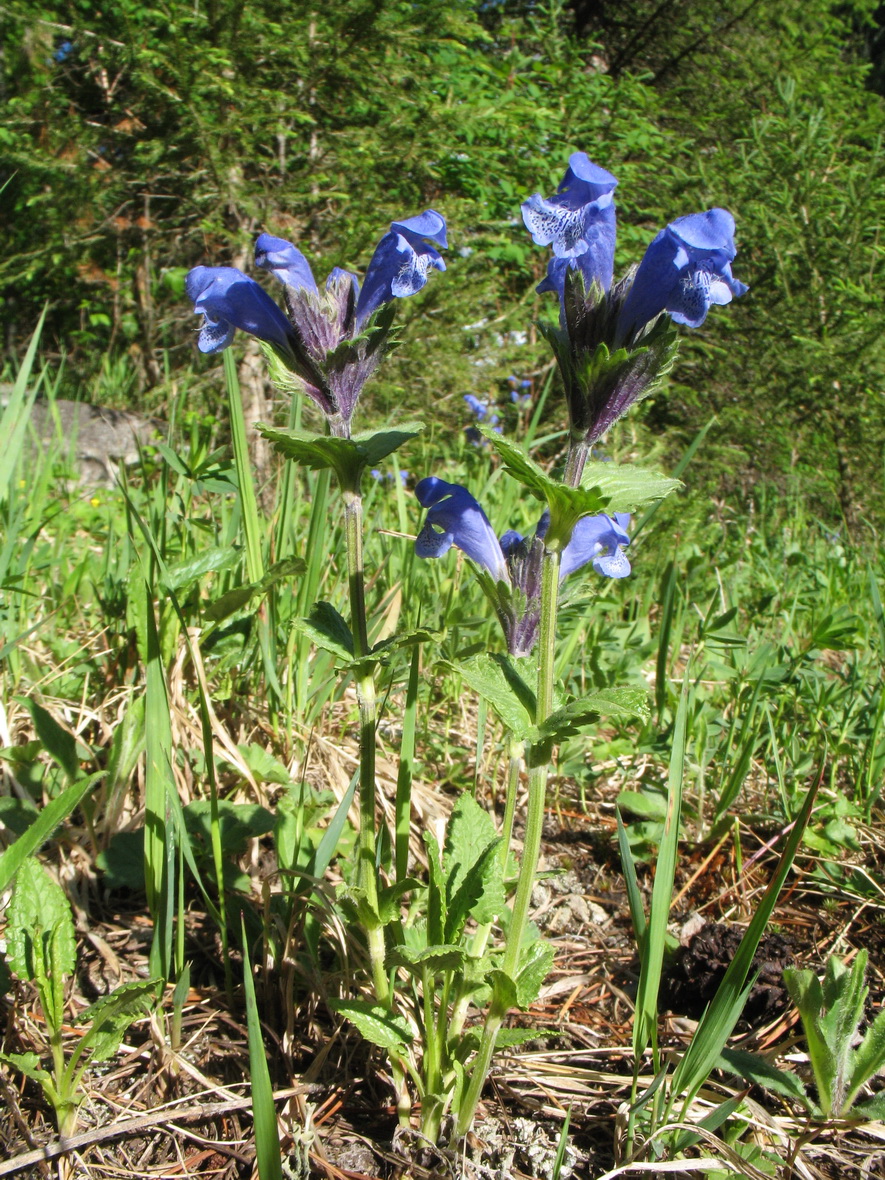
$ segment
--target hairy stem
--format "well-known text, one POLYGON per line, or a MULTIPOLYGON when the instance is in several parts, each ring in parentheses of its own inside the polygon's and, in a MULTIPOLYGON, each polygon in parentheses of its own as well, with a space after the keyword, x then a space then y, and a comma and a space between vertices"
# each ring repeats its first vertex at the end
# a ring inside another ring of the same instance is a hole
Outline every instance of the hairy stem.
MULTIPOLYGON (((530 751, 529 795, 523 851, 502 967, 505 975, 515 982, 518 971, 521 946, 525 931, 540 850, 545 808, 547 779, 551 751, 547 742, 530 751)), ((542 573, 540 636, 536 725, 542 725, 552 712, 553 690, 555 675, 555 644, 560 556, 559 550, 547 550, 544 555, 542 573)), ((456 1134, 462 1138, 470 1128, 489 1068, 500 1028, 508 1008, 499 997, 494 997, 489 1009, 479 1049, 472 1065, 470 1081, 457 1119, 456 1134)))

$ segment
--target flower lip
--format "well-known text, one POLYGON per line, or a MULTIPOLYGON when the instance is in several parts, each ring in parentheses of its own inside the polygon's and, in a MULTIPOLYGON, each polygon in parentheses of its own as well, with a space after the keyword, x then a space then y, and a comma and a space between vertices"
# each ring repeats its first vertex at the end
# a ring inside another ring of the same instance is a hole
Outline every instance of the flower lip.
POLYGON ((367 268, 363 285, 356 306, 356 329, 360 332, 374 312, 394 298, 402 298, 415 294, 425 286, 430 268, 445 271, 445 263, 432 242, 446 247, 446 226, 444 218, 434 210, 430 209, 414 217, 391 223, 391 229, 380 241, 367 268))
POLYGON ((284 353, 291 354, 291 326, 279 307, 257 282, 235 268, 199 266, 191 270, 186 279, 186 293, 194 304, 195 313, 204 315, 206 322, 201 330, 198 345, 201 351, 208 353, 218 353, 230 344, 235 329, 239 328, 274 346, 284 353))
POLYGON ((298 289, 305 288, 313 293, 317 293, 317 285, 310 266, 305 257, 293 244, 284 239, 275 237, 267 233, 262 233, 255 241, 255 262, 258 267, 269 271, 286 286, 298 289))
POLYGON ((725 304, 746 293, 749 287, 732 276, 731 261, 735 258, 734 219, 726 209, 714 208, 705 212, 687 215, 671 223, 659 232, 648 247, 621 309, 618 319, 618 340, 624 342, 664 311, 676 322, 696 329, 703 323, 711 306, 725 304))
POLYGON ((591 161, 585 152, 572 153, 569 159, 569 166, 557 190, 556 196, 550 198, 551 202, 570 209, 578 208, 607 196, 611 199, 611 195, 618 182, 616 178, 605 169, 591 161))
POLYGON ((421 480, 415 487, 415 494, 422 506, 428 510, 424 525, 415 542, 415 552, 420 557, 429 558, 441 557, 454 545, 485 570, 497 581, 509 581, 507 566, 501 546, 487 517, 474 497, 462 486, 431 476, 421 480))

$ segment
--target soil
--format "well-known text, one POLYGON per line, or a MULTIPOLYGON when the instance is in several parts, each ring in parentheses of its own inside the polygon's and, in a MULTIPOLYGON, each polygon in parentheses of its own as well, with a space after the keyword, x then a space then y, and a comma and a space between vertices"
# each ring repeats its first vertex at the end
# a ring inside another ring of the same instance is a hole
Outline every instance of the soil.
MULTIPOLYGON (((538 1031, 538 1040, 497 1057, 473 1131, 459 1152, 441 1151, 398 1129, 383 1060, 329 1014, 320 989, 311 990, 296 955, 288 972, 258 980, 258 997, 275 1092, 287 1180, 315 1177, 348 1180, 552 1178, 565 1117, 570 1133, 558 1176, 594 1180, 617 1166, 630 1094, 632 1015, 639 965, 617 853, 613 810, 602 801, 593 813, 553 811, 548 816, 542 874, 533 894, 534 919, 556 946, 555 965, 536 1004, 511 1023, 538 1031)), ((191 985, 176 1028, 170 992, 160 1014, 134 1023, 117 1058, 86 1073, 86 1093, 73 1139, 60 1145, 52 1115, 38 1087, 9 1068, 0 1068, 0 1162, 1 1177, 249 1177, 257 1173, 251 1116, 248 1048, 242 995, 225 993, 222 954, 214 926, 194 894, 189 908, 186 955, 191 963, 191 985)), ((870 952, 868 1015, 871 1020, 885 999, 885 904, 873 881, 882 880, 884 852, 870 831, 864 834, 863 863, 869 890, 863 895, 849 869, 834 883, 812 857, 800 856, 757 957, 758 977, 732 1044, 767 1053, 808 1079, 800 1029, 782 983, 784 966, 812 967, 819 975, 831 951, 849 959, 861 946, 870 952)), ((682 1050, 731 957, 776 860, 770 846, 773 833, 741 826, 742 872, 730 843, 685 847, 673 902, 673 939, 662 998, 661 1051, 665 1055, 682 1050)), ((74 847, 60 848, 60 860, 78 920, 80 967, 69 998, 72 1015, 122 982, 145 977, 151 932, 142 897, 108 893, 74 847)), ((820 1128, 807 1124, 798 1107, 755 1088, 745 1095, 757 1125, 747 1138, 771 1154, 741 1168, 745 1174, 871 1180, 885 1176, 885 1127, 877 1124, 820 1128)), ((4 1051, 47 1053, 42 1019, 31 987, 16 983, 4 1002, 4 1051)), ((715 1072, 703 1097, 711 1103, 743 1090, 735 1078, 715 1072)), ((640 866, 640 887, 649 894, 655 870, 640 866)), ((79 1034, 74 1024, 65 1030, 68 1052, 79 1034)))

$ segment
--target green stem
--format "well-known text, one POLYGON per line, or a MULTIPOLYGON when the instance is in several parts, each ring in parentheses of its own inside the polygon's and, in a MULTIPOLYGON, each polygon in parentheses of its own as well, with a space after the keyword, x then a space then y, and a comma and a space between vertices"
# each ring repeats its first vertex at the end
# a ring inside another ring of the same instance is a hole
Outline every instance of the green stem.
MULTIPOLYGON (((529 793, 523 851, 502 967, 505 974, 515 981, 518 971, 520 955, 540 851, 545 809, 547 779, 551 750, 548 742, 530 750, 529 793)), ((559 550, 547 550, 544 555, 542 569, 539 663, 536 724, 541 725, 552 712, 555 671, 555 646, 560 557, 559 550)), ((488 1012, 478 1053, 472 1065, 471 1079, 457 1120, 456 1135, 462 1138, 470 1128, 494 1052, 497 1035, 507 1011, 506 1004, 494 999, 488 1012)))
MULTIPOLYGON (((376 859, 375 803, 376 781, 375 767, 376 747, 377 703, 373 669, 369 663, 357 667, 355 676, 360 728, 359 830, 356 885, 364 891, 370 909, 378 911, 378 894, 376 859)), ((362 499, 358 490, 344 488, 345 530, 352 632, 355 658, 359 661, 369 654, 363 551, 362 499)), ((394 999, 385 963, 386 949, 383 927, 373 922, 365 928, 372 982, 378 1002, 392 1012, 394 999)), ((403 1063, 391 1058, 391 1072, 397 1098, 397 1108, 401 1124, 408 1125, 410 1105, 403 1063)))
POLYGON ((575 488, 580 486, 584 468, 591 448, 584 437, 579 439, 571 438, 563 478, 563 482, 568 486, 575 488))
MULTIPOLYGON (((364 890, 373 909, 377 906, 375 807, 375 735, 377 720, 377 705, 372 667, 364 664, 356 673, 356 688, 359 711, 360 735, 360 766, 359 799, 360 828, 358 842, 357 885, 364 890)), ((358 492, 344 490, 345 528, 354 654, 357 662, 369 654, 367 627, 362 535, 362 498, 358 492)))

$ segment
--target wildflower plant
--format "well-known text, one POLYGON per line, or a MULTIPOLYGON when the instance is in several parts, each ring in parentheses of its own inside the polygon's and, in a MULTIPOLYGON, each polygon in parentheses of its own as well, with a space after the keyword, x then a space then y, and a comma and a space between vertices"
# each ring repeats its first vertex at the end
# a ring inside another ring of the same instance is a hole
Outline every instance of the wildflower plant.
MULTIPOLYGON (((499 715, 509 734, 508 794, 502 831, 468 792, 456 802, 444 834, 426 833, 428 879, 408 875, 407 850, 397 845, 393 866, 386 851, 395 843, 376 826, 376 668, 399 648, 421 644, 427 633, 396 636, 372 647, 366 617, 361 481, 367 472, 377 479, 380 462, 418 435, 419 424, 355 434, 353 422, 361 391, 391 345, 395 299, 418 293, 432 269, 444 270, 445 220, 433 210, 393 223, 372 257, 361 285, 354 274, 334 268, 321 290, 304 256, 290 243, 263 233, 256 243, 256 265, 270 272, 283 287, 285 311, 252 279, 230 268, 197 267, 188 278, 187 291, 204 320, 198 346, 207 353, 227 348, 237 327, 262 339, 274 370, 300 386, 325 417, 327 433, 260 428, 283 455, 307 466, 334 471, 343 495, 351 619, 321 602, 297 626, 319 646, 332 653, 356 685, 360 728, 359 822, 356 861, 339 901, 364 936, 367 997, 339 1002, 336 1008, 388 1055, 400 1120, 409 1126, 414 1097, 420 1101, 421 1133, 435 1143, 447 1127, 456 1138, 469 1131, 496 1046, 520 1036, 502 1028, 508 1012, 534 1002, 552 961, 552 952, 528 917, 539 856, 549 767, 554 746, 606 715, 644 715, 645 693, 615 687, 570 700, 556 685, 554 658, 561 584, 591 566, 595 577, 619 579, 629 576, 630 514, 666 496, 678 482, 640 467, 593 461, 592 446, 631 406, 659 386, 675 360, 677 323, 698 327, 710 307, 746 290, 731 274, 734 222, 722 209, 681 217, 656 236, 639 267, 614 284, 616 178, 578 151, 553 197, 533 195, 522 205, 525 223, 537 244, 553 250, 540 290, 557 295, 558 320, 541 326, 559 365, 569 422, 568 447, 561 466, 550 472, 500 429, 489 404, 467 394, 478 438, 539 505, 534 531, 528 537, 505 527, 499 535, 469 490, 432 473, 417 481, 415 495, 426 513, 415 543, 418 557, 440 559, 454 546, 467 556, 502 628, 505 651, 484 652, 456 665, 465 682, 499 715), (528 771, 528 801, 518 870, 509 849, 521 771, 528 771)), ((408 832, 408 797, 398 793, 395 833, 408 832)), ((510 378, 513 404, 522 405, 531 383, 510 378)), ((413 656, 410 684, 417 683, 417 656, 413 656)))

